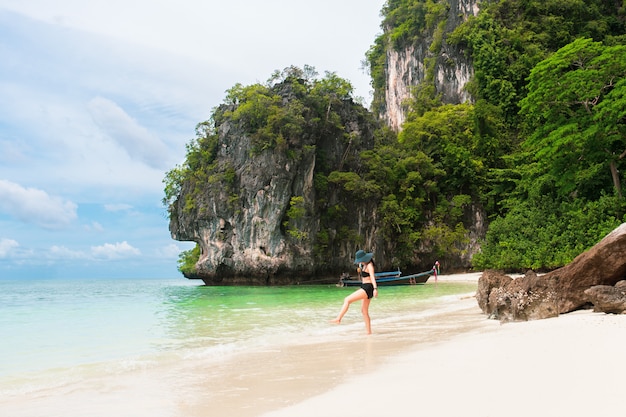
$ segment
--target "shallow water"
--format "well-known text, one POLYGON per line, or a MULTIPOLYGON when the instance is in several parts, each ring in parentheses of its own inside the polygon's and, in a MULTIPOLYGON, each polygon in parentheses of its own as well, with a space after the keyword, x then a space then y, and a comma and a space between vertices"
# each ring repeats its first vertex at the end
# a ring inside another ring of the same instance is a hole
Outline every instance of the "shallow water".
MULTIPOLYGON (((330 286, 241 287, 206 287, 193 281, 175 280, 0 280, 0 404, 26 415, 36 415, 62 405, 60 398, 76 398, 73 408, 78 416, 82 406, 89 408, 89 415, 99 415, 91 406, 97 398, 103 401, 102 415, 111 415, 111 395, 131 410, 139 405, 132 403, 145 396, 147 404, 127 415, 195 415, 194 407, 221 406, 221 413, 253 386, 270 390, 253 398, 267 397, 267 406, 278 400, 272 393, 283 384, 299 383, 314 390, 319 382, 332 380, 369 359, 368 349, 380 353, 399 343, 413 343, 416 337, 434 326, 431 332, 444 331, 448 324, 436 325, 430 318, 452 307, 446 299, 475 291, 475 283, 443 283, 412 286, 382 287, 370 307, 374 337, 366 338, 359 305, 353 305, 340 326, 327 323, 336 316, 344 297, 355 289, 330 286), (355 351, 361 353, 354 363, 340 358, 355 351), (255 374, 261 379, 272 377, 274 384, 254 383, 255 374), (318 364, 312 354, 324 359, 318 364), (296 369, 301 366, 308 370, 304 373, 296 369)), ((231 415, 243 415, 240 410, 231 415)))

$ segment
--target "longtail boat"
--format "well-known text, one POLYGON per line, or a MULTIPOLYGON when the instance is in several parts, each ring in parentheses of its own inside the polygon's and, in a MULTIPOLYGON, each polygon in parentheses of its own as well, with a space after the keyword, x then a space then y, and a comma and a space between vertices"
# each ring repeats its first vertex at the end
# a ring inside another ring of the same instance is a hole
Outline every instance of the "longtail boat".
MULTIPOLYGON (((406 285, 423 284, 427 282, 431 275, 437 276, 437 268, 434 266, 431 270, 415 274, 403 275, 400 270, 375 273, 376 279, 377 286, 406 285)), ((348 274, 344 273, 341 277, 337 286, 341 287, 348 286, 360 286, 362 282, 361 279, 352 277, 348 274)))

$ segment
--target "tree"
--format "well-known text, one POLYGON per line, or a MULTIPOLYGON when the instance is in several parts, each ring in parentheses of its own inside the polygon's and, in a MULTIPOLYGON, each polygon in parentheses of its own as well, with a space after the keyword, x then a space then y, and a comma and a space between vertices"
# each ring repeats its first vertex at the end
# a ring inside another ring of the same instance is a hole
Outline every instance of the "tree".
MULTIPOLYGON (((524 117, 527 137, 523 145, 530 158, 528 173, 532 174, 525 185, 530 189, 534 188, 528 183, 553 184, 557 196, 562 199, 575 196, 596 200, 602 191, 610 191, 611 187, 616 194, 621 196, 621 179, 618 173, 618 166, 626 154, 626 137, 624 133, 624 119, 626 104, 623 99, 626 74, 626 45, 607 46, 589 39, 581 38, 563 47, 550 57, 539 63, 530 73, 527 97, 521 101, 521 113, 524 117)), ((536 192, 543 193, 545 189, 535 189, 536 192)))
POLYGON ((179 254, 178 263, 177 261, 179 271, 188 277, 192 276, 196 273, 195 266, 201 254, 201 248, 197 243, 196 246, 192 249, 184 251, 179 254))
POLYGON ((473 265, 478 268, 494 268, 512 270, 555 268, 570 262, 573 258, 596 243, 603 236, 622 222, 624 203, 621 197, 621 181, 619 169, 626 154, 626 46, 608 46, 590 39, 581 38, 562 48, 533 68, 529 77, 527 97, 521 101, 521 112, 524 122, 523 152, 515 156, 520 177, 515 190, 507 201, 508 213, 492 221, 480 253, 473 258, 473 265))
POLYGON ((480 136, 477 131, 477 123, 474 106, 467 104, 459 105, 443 105, 416 117, 410 116, 399 136, 398 140, 403 143, 413 152, 422 152, 433 160, 434 166, 446 173, 440 178, 436 178, 438 189, 446 198, 458 194, 478 195, 478 188, 484 181, 485 162, 483 149, 484 141, 480 140, 480 136))

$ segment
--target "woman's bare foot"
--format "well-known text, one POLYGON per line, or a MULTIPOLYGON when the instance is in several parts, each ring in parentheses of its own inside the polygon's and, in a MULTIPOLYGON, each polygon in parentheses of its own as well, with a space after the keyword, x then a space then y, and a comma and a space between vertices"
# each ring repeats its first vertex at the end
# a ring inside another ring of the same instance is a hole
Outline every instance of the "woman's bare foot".
POLYGON ((330 322, 336 324, 340 324, 341 322, 341 320, 339 319, 332 319, 334 320, 330 320, 330 322))

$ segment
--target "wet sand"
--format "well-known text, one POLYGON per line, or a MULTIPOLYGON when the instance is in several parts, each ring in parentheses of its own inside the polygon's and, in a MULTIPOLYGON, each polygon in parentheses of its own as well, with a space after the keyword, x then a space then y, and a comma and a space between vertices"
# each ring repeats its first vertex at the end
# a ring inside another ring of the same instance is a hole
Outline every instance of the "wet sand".
MULTIPOLYGON (((219 381, 206 379, 200 384, 205 387, 217 387, 197 396, 184 407, 179 409, 182 415, 189 417, 213 416, 228 417, 254 417, 274 412, 287 416, 298 416, 307 409, 311 416, 334 415, 330 409, 321 414, 309 409, 307 401, 318 399, 324 402, 324 397, 350 387, 353 378, 375 377, 387 368, 390 362, 399 355, 436 345, 472 331, 487 331, 498 328, 501 324, 486 318, 478 308, 473 292, 451 297, 437 309, 418 320, 408 316, 406 320, 383 321, 372 318, 373 335, 364 334, 361 320, 353 316, 350 324, 341 324, 343 337, 330 343, 324 341, 317 343, 309 340, 293 343, 268 352, 257 352, 237 363, 238 376, 226 378, 222 376, 219 381)), ((481 273, 440 276, 438 282, 452 281, 476 283, 481 273)), ((340 403, 350 404, 364 396, 357 391, 341 395, 340 403)), ((427 285, 438 285, 433 280, 427 285)), ((377 397, 365 393, 365 397, 377 397)))
MULTIPOLYGON (((626 366, 622 358, 623 348, 626 344, 626 315, 609 315, 588 310, 565 314, 557 318, 504 324, 484 318, 473 298, 455 301, 467 305, 463 312, 468 318, 466 332, 454 331, 428 343, 416 344, 408 350, 400 348, 373 370, 357 373, 344 382, 318 395, 288 407, 261 414, 265 417, 311 416, 344 417, 414 416, 418 415, 480 417, 565 415, 572 417, 595 415, 623 415, 622 389, 626 366)), ((438 280, 471 280, 480 277, 480 273, 442 276, 438 280)), ((455 321, 457 313, 447 317, 455 321)))

